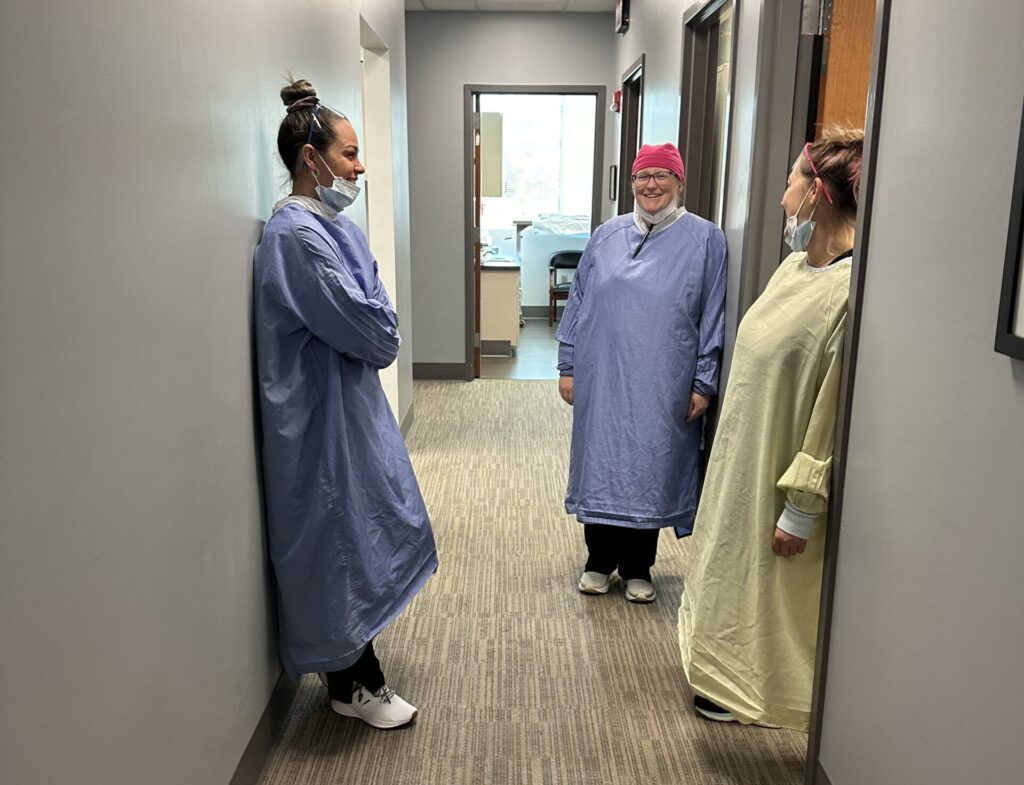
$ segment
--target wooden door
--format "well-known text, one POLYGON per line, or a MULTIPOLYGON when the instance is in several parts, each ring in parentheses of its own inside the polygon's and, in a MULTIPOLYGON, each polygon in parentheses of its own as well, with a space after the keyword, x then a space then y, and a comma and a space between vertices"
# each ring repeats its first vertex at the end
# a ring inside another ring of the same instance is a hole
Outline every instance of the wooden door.
POLYGON ((824 35, 822 65, 817 106, 816 139, 824 126, 836 124, 860 128, 864 127, 871 66, 876 0, 833 0, 831 30, 824 35))

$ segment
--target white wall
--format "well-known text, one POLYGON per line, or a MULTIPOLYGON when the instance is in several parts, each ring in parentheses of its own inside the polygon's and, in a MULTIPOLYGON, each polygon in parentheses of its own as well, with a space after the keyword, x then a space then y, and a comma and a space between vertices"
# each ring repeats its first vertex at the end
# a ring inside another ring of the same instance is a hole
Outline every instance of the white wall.
MULTIPOLYGON (((406 19, 407 31, 409 138, 411 200, 413 313, 416 323, 414 354, 416 363, 465 363, 465 318, 464 134, 463 87, 470 83, 550 85, 604 84, 612 88, 615 82, 613 17, 609 14, 423 13, 409 12, 406 19)), ((610 112, 606 117, 606 157, 603 172, 616 160, 611 148, 613 117, 610 112)), ((603 199, 604 217, 610 216, 611 203, 603 199)))
MULTIPOLYGON (((413 386, 412 371, 414 336, 412 308, 409 148, 407 96, 407 70, 405 12, 403 0, 360 0, 356 9, 344 9, 346 21, 358 12, 375 34, 388 48, 387 54, 391 75, 391 144, 393 152, 392 171, 392 202, 395 236, 395 289, 393 293, 399 317, 399 327, 403 341, 397 362, 397 385, 398 407, 395 414, 400 423, 405 421, 413 403, 413 386)), ((371 250, 375 250, 373 227, 369 227, 371 250)), ((351 57, 345 48, 346 64, 351 57)))
MULTIPOLYGON (((284 109, 276 95, 287 69, 314 82, 325 99, 358 118, 360 112, 359 11, 393 47, 395 147, 405 150, 403 15, 402 0, 274 2, 73 2, 14 0, 5 3, 0 34, 1 135, 0 172, 5 193, 0 211, 0 606, 0 753, 6 783, 127 784, 228 783, 279 675, 257 487, 250 329, 252 251, 286 174, 277 159, 274 139, 284 109)), ((399 285, 408 291, 408 230, 398 237, 399 285)), ((407 228, 407 195, 396 188, 396 207, 407 228)))
POLYGON ((833 785, 951 785, 1019 782, 1024 766, 1021 657, 1024 635, 1021 589, 1024 577, 1024 364, 992 351, 1009 215, 1009 202, 1024 91, 1024 5, 1017 0, 993 0, 981 14, 926 0, 903 0, 893 4, 848 462, 821 756, 833 785))

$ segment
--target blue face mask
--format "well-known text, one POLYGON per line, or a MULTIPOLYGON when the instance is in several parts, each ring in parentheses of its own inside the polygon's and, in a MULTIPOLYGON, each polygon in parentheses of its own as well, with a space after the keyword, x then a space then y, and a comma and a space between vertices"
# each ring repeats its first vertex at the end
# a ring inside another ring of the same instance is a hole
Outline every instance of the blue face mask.
POLYGON ((328 187, 317 184, 316 191, 321 201, 333 210, 340 212, 352 204, 361 191, 360 187, 347 179, 336 177, 322 156, 318 152, 317 154, 324 166, 333 178, 333 184, 328 187))
POLYGON ((807 191, 795 214, 786 218, 785 241, 794 252, 805 252, 816 225, 811 219, 816 209, 816 204, 807 220, 799 223, 797 217, 811 191, 807 191))

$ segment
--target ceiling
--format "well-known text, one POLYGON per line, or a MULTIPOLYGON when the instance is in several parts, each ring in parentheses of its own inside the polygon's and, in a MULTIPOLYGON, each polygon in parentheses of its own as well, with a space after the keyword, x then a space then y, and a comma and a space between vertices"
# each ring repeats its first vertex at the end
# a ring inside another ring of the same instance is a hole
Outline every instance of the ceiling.
POLYGON ((609 13, 614 11, 617 0, 405 0, 405 6, 407 11, 449 11, 562 12, 596 12, 609 13))

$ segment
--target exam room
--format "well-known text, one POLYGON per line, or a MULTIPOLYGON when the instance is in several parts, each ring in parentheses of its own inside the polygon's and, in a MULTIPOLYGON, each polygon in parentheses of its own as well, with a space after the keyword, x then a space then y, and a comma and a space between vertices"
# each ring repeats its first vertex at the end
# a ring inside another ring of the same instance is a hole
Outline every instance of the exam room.
POLYGON ((479 300, 471 304, 479 319, 480 357, 476 374, 481 378, 522 379, 551 379, 556 377, 557 345, 555 333, 580 256, 597 222, 598 198, 594 182, 600 154, 595 131, 601 119, 598 115, 598 90, 580 93, 587 88, 521 88, 502 87, 499 93, 467 88, 474 130, 472 156, 467 169, 474 173, 466 199, 474 211, 472 226, 479 227, 479 237, 474 230, 469 249, 479 273, 479 300))

